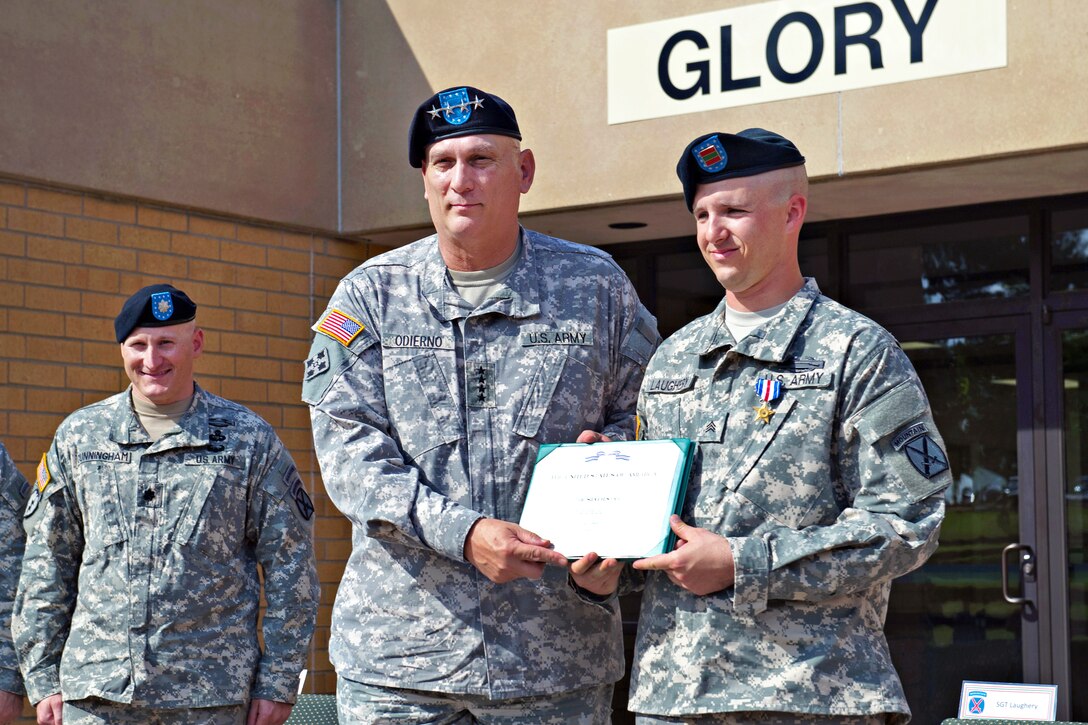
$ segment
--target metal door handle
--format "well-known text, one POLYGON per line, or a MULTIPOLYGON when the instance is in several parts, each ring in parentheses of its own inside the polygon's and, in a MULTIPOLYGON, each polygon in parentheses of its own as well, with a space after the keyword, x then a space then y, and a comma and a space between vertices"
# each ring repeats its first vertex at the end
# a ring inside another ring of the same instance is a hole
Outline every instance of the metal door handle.
POLYGON ((1009 577, 1008 556, 1010 552, 1019 552, 1019 570, 1023 578, 1034 576, 1035 555, 1031 547, 1023 544, 1015 543, 1004 547, 1001 558, 1001 571, 1002 593, 1006 602, 1018 605, 1033 605, 1032 601, 1024 597, 1014 597, 1010 595, 1009 586, 1009 577))

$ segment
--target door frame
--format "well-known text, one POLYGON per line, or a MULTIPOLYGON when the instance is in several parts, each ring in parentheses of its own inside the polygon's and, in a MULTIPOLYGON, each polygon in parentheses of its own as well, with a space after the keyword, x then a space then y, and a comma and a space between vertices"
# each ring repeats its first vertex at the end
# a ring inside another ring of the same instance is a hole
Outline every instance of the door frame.
POLYGON ((1059 717, 1068 719, 1071 705, 1070 692, 1074 686, 1071 662, 1071 642, 1068 567, 1068 528, 1065 493, 1065 425, 1062 336, 1068 330, 1088 330, 1088 307, 1080 309, 1069 309, 1049 314, 1041 332, 1042 342, 1039 346, 1043 364, 1040 384, 1045 388, 1043 431, 1040 437, 1043 444, 1041 460, 1042 474, 1046 483, 1045 513, 1049 564, 1055 576, 1049 577, 1046 592, 1049 605, 1046 619, 1049 623, 1049 642, 1054 644, 1048 648, 1048 681, 1058 685, 1059 717), (1044 380, 1056 381, 1047 387, 1044 380))

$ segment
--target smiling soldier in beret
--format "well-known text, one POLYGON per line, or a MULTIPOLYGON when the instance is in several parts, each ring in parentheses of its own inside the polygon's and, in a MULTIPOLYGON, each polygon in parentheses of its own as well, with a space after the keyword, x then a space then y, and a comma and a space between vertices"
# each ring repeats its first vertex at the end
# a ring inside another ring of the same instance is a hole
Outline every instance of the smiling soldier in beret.
POLYGON ((613 598, 587 602, 569 583, 564 559, 536 535, 516 525, 540 444, 634 437, 634 405, 645 364, 659 339, 654 320, 640 303, 629 280, 606 253, 520 228, 518 202, 532 184, 536 165, 531 151, 520 149, 521 133, 511 106, 493 94, 467 86, 444 90, 419 105, 409 131, 409 164, 419 169, 436 234, 368 261, 344 278, 320 318, 305 375, 303 397, 311 406, 314 439, 327 491, 353 525, 353 551, 335 603, 330 654, 338 673, 338 700, 341 723, 608 723, 613 682, 623 676, 624 665, 618 605, 613 598))
POLYGON ((197 307, 185 293, 165 283, 142 288, 125 302, 115 321, 116 337, 131 385, 127 391, 72 413, 59 427, 51 447, 41 460, 25 514, 27 541, 13 628, 28 693, 37 708, 39 723, 87 724, 132 723, 281 725, 290 713, 315 623, 318 589, 312 541, 312 505, 289 454, 270 426, 252 411, 202 390, 193 380, 193 362, 203 352, 204 331, 195 325, 197 307), (267 604, 259 648, 256 624, 262 583, 267 604))
MULTIPOLYGON (((687 206, 694 214, 699 251, 726 292, 716 311, 687 325, 664 342, 649 365, 638 403, 647 438, 688 437, 698 442, 698 452, 683 516, 672 521, 680 545, 672 552, 633 563, 646 576, 629 702, 640 724, 742 725, 747 723, 870 725, 907 722, 910 713, 882 630, 892 580, 922 565, 934 550, 944 512, 943 490, 951 481, 947 460, 918 376, 894 338, 871 320, 821 295, 814 280, 801 276, 797 245, 808 204, 805 160, 793 143, 776 133, 753 127, 737 134, 715 133, 698 137, 682 152, 677 168, 687 206)), ((614 588, 616 579, 601 583, 598 594, 614 588)))

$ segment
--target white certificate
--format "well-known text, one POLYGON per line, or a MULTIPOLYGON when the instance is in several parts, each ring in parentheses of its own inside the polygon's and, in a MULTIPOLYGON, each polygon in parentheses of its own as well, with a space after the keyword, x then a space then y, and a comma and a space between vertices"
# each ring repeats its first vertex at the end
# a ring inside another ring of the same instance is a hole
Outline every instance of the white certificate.
POLYGON ((573 560, 593 551, 603 558, 636 559, 671 551, 672 541, 669 516, 678 512, 683 502, 694 444, 689 439, 548 445, 541 446, 519 525, 551 541, 558 552, 573 560))

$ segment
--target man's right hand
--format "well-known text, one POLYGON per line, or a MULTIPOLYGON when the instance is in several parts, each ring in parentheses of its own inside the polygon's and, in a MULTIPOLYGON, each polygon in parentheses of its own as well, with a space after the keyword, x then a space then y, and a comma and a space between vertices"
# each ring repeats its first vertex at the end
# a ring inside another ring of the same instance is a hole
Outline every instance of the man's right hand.
POLYGON ((544 565, 551 564, 565 567, 568 563, 564 556, 550 548, 550 542, 515 524, 497 519, 481 518, 474 523, 465 541, 464 550, 465 559, 474 565, 494 583, 505 583, 519 578, 538 579, 543 575, 544 565))
POLYGON ((61 693, 56 693, 45 698, 36 704, 37 721, 39 725, 62 725, 62 709, 63 701, 61 693))

